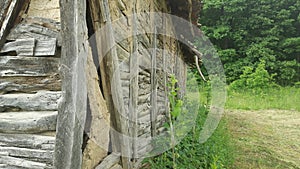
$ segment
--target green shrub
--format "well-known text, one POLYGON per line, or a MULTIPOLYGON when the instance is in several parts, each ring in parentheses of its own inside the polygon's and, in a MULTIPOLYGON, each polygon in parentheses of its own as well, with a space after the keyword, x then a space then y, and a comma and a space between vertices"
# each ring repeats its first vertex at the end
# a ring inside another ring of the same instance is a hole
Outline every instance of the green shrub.
POLYGON ((276 75, 270 75, 266 69, 265 63, 266 62, 262 60, 258 65, 256 69, 252 68, 254 67, 247 66, 243 67, 243 74, 239 77, 241 78, 231 83, 229 87, 230 90, 238 91, 245 90, 250 90, 256 92, 260 92, 265 89, 269 89, 269 88, 277 86, 274 82, 272 78, 276 75))

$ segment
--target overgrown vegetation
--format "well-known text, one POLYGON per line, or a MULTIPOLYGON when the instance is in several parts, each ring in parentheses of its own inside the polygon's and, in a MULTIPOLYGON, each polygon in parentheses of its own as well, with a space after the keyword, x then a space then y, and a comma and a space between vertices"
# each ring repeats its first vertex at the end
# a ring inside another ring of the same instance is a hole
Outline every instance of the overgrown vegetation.
POLYGON ((174 152, 171 150, 165 152, 159 156, 152 158, 147 159, 145 162, 147 164, 145 168, 158 169, 162 169, 173 168, 174 164, 173 157, 173 153, 175 153, 176 161, 175 168, 182 169, 186 168, 193 169, 222 169, 229 168, 233 161, 233 145, 231 145, 231 138, 228 132, 226 121, 222 120, 217 130, 208 141, 203 144, 199 144, 199 134, 201 130, 205 120, 207 114, 207 110, 205 107, 201 106, 196 122, 196 124, 193 128, 179 144, 174 147, 174 152))
POLYGON ((243 73, 243 67, 247 66, 247 69, 256 69, 260 64, 263 59, 266 69, 273 77, 276 83, 283 86, 290 86, 300 81, 300 15, 299 11, 300 7, 300 1, 298 0, 245 0, 204 0, 204 5, 200 19, 200 23, 204 26, 201 28, 215 46, 224 65, 228 83, 238 80, 243 73))
POLYGON ((282 87, 276 84, 273 78, 275 76, 269 74, 265 67, 265 61, 261 61, 258 65, 256 69, 251 68, 253 67, 245 66, 243 72, 239 79, 231 83, 228 88, 228 94, 226 106, 227 109, 234 109, 257 110, 275 109, 288 110, 296 110, 300 111, 300 96, 300 90, 297 86, 291 87, 282 87))
MULTIPOLYGON (((271 0, 260 1, 236 0, 205 0, 200 20, 203 32, 205 33, 215 46, 224 65, 228 86, 228 95, 225 109, 265 110, 270 109, 293 110, 300 111, 300 17, 300 0, 281 0, 277 1, 271 0)), ((205 144, 199 144, 199 134, 205 121, 210 103, 210 83, 205 83, 201 82, 196 77, 188 80, 187 89, 194 92, 188 95, 189 98, 200 99, 201 104, 197 117, 196 124, 193 128, 181 141, 181 142, 170 150, 157 157, 147 159, 145 164, 150 168, 158 169, 169 168, 213 169, 238 167, 236 165, 232 165, 237 151, 233 147, 232 143, 238 143, 244 140, 232 141, 227 126, 227 122, 228 118, 222 119, 221 123, 211 138, 205 144), (198 81, 201 92, 200 98, 196 89, 188 83, 198 81)), ((269 164, 273 162, 275 157, 270 156, 266 156, 262 163, 257 157, 247 157, 252 159, 251 166, 260 166, 283 167, 269 164), (264 162, 267 165, 259 165, 264 162), (255 164, 257 159, 258 165, 255 164)), ((267 148, 251 147, 251 152, 258 151, 264 153, 270 149, 267 148)), ((174 112, 170 113, 177 117, 176 104, 176 100, 172 105, 174 112)), ((169 123, 176 123, 176 118, 171 118, 169 123)), ((265 140, 259 135, 255 135, 254 139, 260 139, 265 140)), ((241 144, 239 148, 248 148, 241 144)), ((246 162, 242 166, 248 166, 246 162)), ((282 164, 286 167, 290 164, 282 164)), ((170 96, 177 96, 174 93, 170 96)), ((260 130, 252 130, 256 132, 260 130)))
MULTIPOLYGON (((223 169, 228 168, 233 162, 234 157, 232 152, 234 152, 232 143, 227 127, 227 122, 224 120, 221 121, 217 129, 207 142, 200 144, 199 141, 200 134, 208 113, 208 106, 207 100, 209 100, 207 93, 209 93, 209 87, 203 87, 199 89, 204 92, 200 97, 205 97, 207 98, 200 101, 201 105, 197 108, 199 109, 195 116, 186 112, 195 112, 195 106, 185 106, 191 110, 184 110, 182 101, 177 99, 177 95, 178 89, 175 87, 176 81, 175 77, 171 77, 169 86, 170 92, 169 96, 170 104, 170 119, 166 126, 169 132, 169 139, 170 143, 165 146, 172 146, 171 149, 155 157, 146 159, 144 162, 144 168, 159 169, 164 169, 168 168, 173 169, 182 169, 186 168, 193 169, 223 169), (183 133, 181 132, 187 128, 191 128, 188 133, 183 133), (175 140, 181 142, 174 147, 175 140)), ((197 88, 189 88, 193 91, 192 94, 187 96, 193 99, 189 99, 199 101, 197 86, 190 85, 197 88)), ((158 144, 158 146, 163 147, 165 140, 159 139, 159 141, 153 144, 158 144)), ((197 77, 189 79, 189 83, 197 81, 197 77)), ((184 103, 195 105, 195 103, 184 103)))

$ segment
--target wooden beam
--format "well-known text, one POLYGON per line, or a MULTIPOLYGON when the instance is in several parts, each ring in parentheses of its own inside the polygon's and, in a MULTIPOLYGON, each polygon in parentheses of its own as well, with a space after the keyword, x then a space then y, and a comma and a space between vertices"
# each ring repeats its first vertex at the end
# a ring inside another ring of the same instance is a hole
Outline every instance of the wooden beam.
MULTIPOLYGON (((156 131, 157 125, 156 127, 157 108, 157 52, 156 54, 157 46, 157 39, 158 37, 156 33, 158 31, 156 30, 155 17, 154 19, 152 14, 150 19, 153 26, 152 28, 154 33, 152 37, 151 43, 152 43, 151 65, 151 116, 151 132, 152 137, 155 137, 156 135, 156 131)), ((151 11, 154 12, 154 2, 151 1, 151 11)))
POLYGON ((0 132, 3 133, 20 133, 39 133, 47 131, 55 131, 56 127, 57 116, 57 112, 7 112, 5 113, 0 113, 0 132))
POLYGON ((33 38, 28 38, 26 39, 16 39, 16 41, 6 43, 0 51, 0 53, 4 53, 11 52, 15 51, 16 52, 18 56, 54 56, 56 51, 56 40, 55 38, 51 38, 42 40, 36 40, 33 38))
POLYGON ((36 162, 19 158, 7 156, 1 156, 0 154, 0 163, 2 164, 6 164, 5 168, 11 169, 19 169, 23 168, 32 169, 42 169, 50 167, 51 166, 46 166, 48 165, 44 163, 36 162))
POLYGON ((61 92, 40 91, 34 94, 10 94, 0 95, 0 112, 4 112, 13 111, 13 112, 18 111, 56 111, 58 108, 58 103, 61 97, 61 92))
POLYGON ((0 27, 0 49, 2 48, 6 40, 7 35, 9 34, 10 30, 14 25, 16 22, 20 21, 22 13, 21 11, 23 11, 23 13, 28 6, 30 0, 12 0, 10 1, 5 1, 1 2, 0 6, 2 6, 2 5, 7 7, 7 12, 3 12, 2 17, 0 20, 2 20, 0 27), (2 19, 3 18, 5 19, 2 19))
POLYGON ((131 148, 128 137, 129 135, 128 127, 129 125, 129 118, 125 111, 121 79, 120 71, 119 66, 119 60, 116 48, 115 41, 115 36, 113 31, 110 11, 109 4, 108 0, 90 0, 92 16, 94 23, 94 30, 96 30, 96 36, 97 46, 100 64, 101 77, 102 81, 102 85, 109 112, 111 113, 111 120, 114 130, 111 130, 112 142, 112 147, 114 152, 121 152, 122 160, 122 165, 124 169, 128 169, 131 168, 130 163, 131 152, 131 148), (106 26, 107 32, 99 32, 100 29, 106 26), (112 47, 109 53, 105 53, 108 47, 112 47))
POLYGON ((9 155, 10 156, 18 158, 26 159, 29 160, 39 162, 52 164, 53 156, 53 151, 45 150, 31 149, 16 147, 0 147, 0 152, 7 152, 9 155))
MULTIPOLYGON (((106 104, 99 86, 99 79, 96 67, 95 66, 92 55, 92 52, 89 46, 89 53, 86 72, 87 71, 88 98, 89 102, 89 109, 91 112, 91 116, 92 118, 89 123, 90 127, 86 131, 88 135, 89 139, 84 150, 83 157, 83 163, 82 168, 95 168, 99 163, 101 161, 106 157, 108 152, 110 140, 110 115, 107 108, 106 104)), ((87 123, 88 125, 88 120, 87 123)))
POLYGON ((40 77, 19 76, 16 78, 17 77, 3 77, 3 75, 0 79, 0 94, 4 94, 11 93, 9 94, 16 93, 28 93, 32 94, 42 90, 55 91, 60 91, 61 89, 61 81, 60 77, 58 73, 54 73, 48 76, 40 77))
POLYGON ((86 16, 86 0, 60 0, 61 18, 61 35, 63 40, 62 43, 61 68, 62 82, 62 89, 63 95, 62 100, 59 106, 59 110, 57 126, 56 140, 54 158, 54 168, 61 169, 80 169, 82 165, 82 153, 83 135, 85 123, 87 107, 87 97, 86 64, 86 60, 88 56, 88 52, 86 16))
POLYGON ((136 17, 137 12, 136 9, 137 4, 137 0, 133 0, 133 5, 132 14, 133 12, 132 19, 132 24, 131 22, 132 28, 132 38, 130 60, 130 77, 129 75, 130 86, 128 96, 130 97, 129 102, 129 114, 131 123, 130 136, 132 139, 132 156, 134 159, 139 157, 137 155, 137 151, 138 123, 138 106, 139 82, 138 77, 139 79, 139 59, 138 48, 137 27, 137 21, 138 21, 136 17))
POLYGON ((48 136, 44 136, 27 134, 6 134, 0 133, 0 146, 5 147, 15 147, 32 149, 49 150, 54 150, 55 137, 48 136))
POLYGON ((26 18, 22 23, 17 25, 16 27, 12 28, 9 34, 6 39, 10 41, 21 39, 33 38, 37 40, 42 40, 53 39, 51 38, 57 39, 57 42, 58 46, 61 46, 61 39, 60 28, 60 24, 55 23, 54 24, 52 20, 33 18, 26 18))
POLYGON ((97 166, 96 169, 109 169, 120 162, 120 154, 112 153, 103 160, 100 165, 97 166))
POLYGON ((50 76, 57 73, 60 65, 60 58, 55 58, 51 57, 47 58, 43 57, 30 57, 10 56, 0 56, 0 77, 17 77, 15 76, 22 77, 35 77, 50 76))

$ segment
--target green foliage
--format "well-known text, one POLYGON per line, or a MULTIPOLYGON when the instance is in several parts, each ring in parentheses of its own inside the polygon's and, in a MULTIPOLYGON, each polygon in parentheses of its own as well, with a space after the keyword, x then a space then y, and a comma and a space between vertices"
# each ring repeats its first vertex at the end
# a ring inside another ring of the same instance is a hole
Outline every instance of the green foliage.
MULTIPOLYGON (((182 105, 182 101, 177 98, 177 94, 179 89, 175 87, 177 82, 174 76, 171 76, 169 86, 169 97, 171 108, 171 119, 168 123, 167 128, 170 132, 171 136, 170 143, 166 145, 166 140, 159 138, 154 143, 154 147, 160 148, 167 147, 173 144, 172 133, 177 142, 180 139, 180 143, 170 149, 162 154, 152 158, 145 159, 144 162, 145 168, 158 169, 174 168, 182 169, 186 168, 193 169, 223 169, 230 168, 233 162, 234 158, 233 154, 234 150, 229 132, 227 128, 227 122, 223 119, 214 133, 208 140, 208 141, 202 144, 199 143, 200 132, 204 124, 208 114, 208 110, 210 87, 210 83, 204 83, 203 81, 199 81, 199 88, 186 97, 192 98, 190 102, 182 105), (176 107, 181 108, 181 113, 177 116, 176 112, 173 117, 172 109, 174 111, 176 107), (194 103, 200 99, 201 105, 199 107, 194 103), (198 109, 195 116, 185 112, 194 112, 198 109), (184 107, 189 108, 184 111, 184 107), (182 134, 183 129, 186 133, 182 134), (185 106, 186 104, 190 104, 189 106, 185 106), (172 126, 174 131, 172 132, 172 126), (183 128, 189 128, 187 130, 183 128)), ((194 76, 192 72, 189 72, 189 78, 188 83, 193 84, 200 77, 194 76)), ((159 153, 162 150, 158 150, 159 153)))
POLYGON ((205 0, 199 23, 203 25, 202 29, 218 50, 218 53, 223 63, 227 77, 227 81, 230 83, 238 79, 243 72, 242 67, 246 66, 257 67, 261 60, 265 60, 266 70, 271 74, 278 74, 273 78, 279 85, 291 85, 300 80, 300 13, 299 15, 300 4, 300 0, 280 0, 276 1, 272 0, 257 1, 251 0, 205 0))
POLYGON ((170 112, 173 123, 174 121, 180 114, 183 103, 183 101, 179 99, 177 95, 179 88, 176 87, 176 85, 178 81, 175 76, 176 75, 171 75, 170 78, 170 82, 168 86, 169 86, 169 97, 170 107, 171 111, 170 112))
MULTIPOLYGON (((231 138, 228 131, 226 121, 222 120, 219 126, 215 132, 209 140, 203 144, 199 144, 199 134, 202 128, 206 118, 208 112, 205 107, 201 106, 197 117, 196 124, 193 128, 179 144, 175 146, 176 166, 179 169, 183 169, 187 168, 192 169, 224 169, 229 168, 233 162, 234 158, 233 153, 234 151, 232 143, 231 138)), ((162 169, 173 168, 173 153, 171 149, 159 156, 153 158, 149 158, 144 161, 151 169, 162 169)))
POLYGON ((240 91, 250 90, 255 92, 270 88, 276 86, 274 82, 273 81, 273 76, 275 75, 270 75, 266 69, 265 68, 265 61, 261 61, 258 65, 256 69, 252 68, 254 67, 246 66, 244 68, 242 76, 241 74, 239 79, 235 81, 230 84, 230 88, 231 90, 240 91))

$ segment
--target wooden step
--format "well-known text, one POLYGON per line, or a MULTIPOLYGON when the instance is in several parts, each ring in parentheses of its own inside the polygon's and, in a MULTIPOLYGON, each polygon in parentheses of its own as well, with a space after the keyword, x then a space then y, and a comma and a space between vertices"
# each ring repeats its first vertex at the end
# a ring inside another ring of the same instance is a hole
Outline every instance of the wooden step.
POLYGON ((54 56, 56 52, 56 40, 55 38, 51 38, 43 40, 37 40, 33 38, 27 38, 25 39, 17 39, 14 41, 5 43, 3 47, 0 51, 0 53, 16 52, 18 56, 54 56))
POLYGON ((1 77, 0 80, 0 94, 15 93, 35 93, 41 90, 58 91, 62 90, 61 89, 61 80, 59 74, 53 74, 53 75, 45 77, 1 77))
POLYGON ((51 76, 51 75, 59 73, 58 68, 59 70, 60 62, 60 58, 46 57, 35 57, 15 56, 0 56, 0 77, 12 77, 21 76, 32 77, 51 76))
POLYGON ((37 135, 25 134, 0 134, 0 169, 4 168, 8 169, 23 168, 21 169, 28 168, 50 168, 53 164, 53 156, 55 141, 55 137, 37 135))
MULTIPOLYGON (((1 156, 0 154, 0 164, 4 164, 3 167, 4 165, 3 169, 40 169, 51 168, 51 165, 48 165, 45 163, 36 162, 25 159, 19 158, 8 156, 1 156)), ((1 166, 0 168, 1 169, 1 166)))
POLYGON ((12 147, 27 148, 31 149, 50 150, 54 150, 55 141, 55 137, 47 136, 36 135, 28 134, 8 134, 0 133, 0 146, 5 147, 12 147))
POLYGON ((56 127, 57 117, 58 112, 56 111, 51 111, 47 112, 10 112, 0 113, 0 132, 3 133, 38 133, 46 131, 55 131, 56 127))
POLYGON ((34 94, 10 94, 0 95, 0 112, 23 111, 54 111, 58 109, 58 104, 59 100, 61 97, 61 92, 41 91, 38 92, 34 94))

